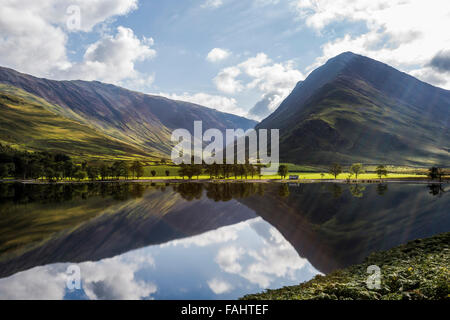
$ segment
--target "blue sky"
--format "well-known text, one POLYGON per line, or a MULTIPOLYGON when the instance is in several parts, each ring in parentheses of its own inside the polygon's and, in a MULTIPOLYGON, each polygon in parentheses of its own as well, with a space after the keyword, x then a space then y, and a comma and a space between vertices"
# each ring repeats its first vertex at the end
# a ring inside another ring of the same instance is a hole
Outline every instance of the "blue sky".
POLYGON ((271 113, 289 93, 298 81, 302 80, 314 69, 341 52, 352 51, 380 60, 435 85, 450 89, 450 7, 447 1, 387 0, 370 1, 322 0, 161 0, 62 0, 22 1, 0 0, 0 65, 38 76, 59 79, 97 80, 123 86, 130 89, 197 103, 223 111, 260 119, 271 113))

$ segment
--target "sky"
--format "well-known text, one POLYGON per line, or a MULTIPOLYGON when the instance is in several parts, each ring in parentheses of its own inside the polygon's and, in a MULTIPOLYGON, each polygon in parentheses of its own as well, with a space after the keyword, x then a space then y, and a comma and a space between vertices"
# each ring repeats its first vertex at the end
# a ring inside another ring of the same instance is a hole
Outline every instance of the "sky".
POLYGON ((304 80, 311 71, 342 52, 350 51, 376 59, 429 83, 450 90, 450 1, 443 0, 207 0, 0 0, 0 65, 37 76, 60 80, 95 80, 118 85, 133 90, 191 102, 260 121, 277 108, 299 81, 304 80))

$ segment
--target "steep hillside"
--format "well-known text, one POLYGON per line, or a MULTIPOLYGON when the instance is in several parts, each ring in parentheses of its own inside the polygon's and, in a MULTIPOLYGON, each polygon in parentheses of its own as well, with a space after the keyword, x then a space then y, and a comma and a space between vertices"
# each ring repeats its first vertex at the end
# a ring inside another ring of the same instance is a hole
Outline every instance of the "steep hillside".
POLYGON ((44 100, 19 89, 6 85, 0 84, 0 143, 13 146, 22 150, 60 152, 76 157, 100 158, 104 159, 111 158, 123 159, 148 157, 150 155, 141 149, 106 135, 101 132, 79 122, 58 114, 61 108, 50 104, 44 100))
POLYGON ((347 52, 330 60, 323 66, 312 72, 306 80, 298 84, 291 94, 274 113, 259 124, 256 128, 280 128, 280 158, 285 162, 324 164, 335 162, 349 163, 354 162, 423 165, 450 163, 450 91, 431 86, 393 68, 374 60, 347 52))
POLYGON ((169 155, 171 150, 170 134, 174 129, 181 128, 192 130, 194 120, 202 120, 204 129, 215 128, 221 130, 237 128, 247 129, 256 126, 255 121, 233 115, 220 112, 216 110, 185 102, 171 100, 166 98, 138 93, 115 86, 98 82, 74 81, 56 81, 38 78, 17 72, 11 69, 0 67, 0 83, 16 87, 43 99, 56 106, 53 111, 64 117, 77 121, 94 129, 108 136, 121 141, 156 157, 169 155))

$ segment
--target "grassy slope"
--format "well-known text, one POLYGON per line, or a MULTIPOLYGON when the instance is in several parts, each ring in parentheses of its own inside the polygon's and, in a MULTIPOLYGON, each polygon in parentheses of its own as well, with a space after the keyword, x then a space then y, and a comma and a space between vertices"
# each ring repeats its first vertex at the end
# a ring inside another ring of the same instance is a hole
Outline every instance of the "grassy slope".
POLYGON ((351 300, 356 299, 379 299, 388 300, 411 299, 450 299, 450 271, 449 267, 450 257, 450 233, 446 233, 434 237, 422 240, 416 240, 409 243, 387 251, 374 253, 369 256, 364 263, 347 268, 324 276, 320 275, 309 281, 296 286, 288 287, 276 290, 269 290, 264 293, 246 296, 242 299, 253 300, 275 300, 279 299, 288 300, 333 299, 351 300), (378 265, 381 269, 381 289, 368 290, 366 283, 368 275, 366 268, 371 265, 378 265))
POLYGON ((295 162, 316 164, 332 162, 350 163, 354 162, 420 165, 428 165, 434 163, 443 163, 449 155, 445 148, 448 142, 440 133, 447 134, 438 121, 422 121, 421 110, 413 106, 388 98, 363 81, 357 81, 344 77, 340 77, 331 84, 326 85, 314 95, 302 111, 291 119, 291 123, 282 130, 280 140, 282 160, 295 162))
POLYGON ((60 107, 47 102, 22 90, 6 85, 0 84, 0 142, 24 150, 42 150, 65 153, 78 158, 120 159, 143 158, 150 157, 147 153, 135 147, 110 137, 94 129, 58 114, 64 113, 60 107))

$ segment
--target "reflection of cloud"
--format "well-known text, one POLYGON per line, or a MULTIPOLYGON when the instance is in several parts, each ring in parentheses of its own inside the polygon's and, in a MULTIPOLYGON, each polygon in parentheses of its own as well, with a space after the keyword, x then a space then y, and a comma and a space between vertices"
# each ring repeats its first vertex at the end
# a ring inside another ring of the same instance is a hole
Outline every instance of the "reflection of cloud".
POLYGON ((38 300, 42 299, 51 300, 59 300, 63 299, 65 293, 66 279, 65 268, 60 265, 59 266, 37 267, 27 271, 18 273, 5 279, 0 280, 0 300, 14 300, 18 299, 25 300, 38 300))
POLYGON ((136 280, 134 274, 144 266, 151 266, 155 264, 151 257, 140 256, 136 254, 132 256, 117 257, 103 260, 99 262, 87 262, 80 265, 82 273, 83 287, 85 294, 91 299, 126 300, 135 300, 145 298, 156 292, 157 288, 154 284, 136 280))
POLYGON ((243 248, 231 247, 226 247, 220 250, 217 255, 216 261, 223 271, 230 273, 239 275, 252 283, 257 284, 262 288, 267 288, 276 278, 284 278, 295 279, 295 272, 307 266, 307 260, 300 258, 298 254, 292 246, 283 237, 280 232, 262 219, 255 219, 250 222, 251 228, 260 236, 263 241, 262 247, 257 250, 244 250, 243 248), (246 266, 242 261, 247 261, 246 266))
POLYGON ((248 226, 248 222, 243 222, 230 226, 223 227, 216 230, 210 231, 193 237, 177 240, 172 241, 165 244, 161 245, 161 247, 170 246, 180 246, 189 247, 193 245, 197 246, 202 247, 214 244, 223 243, 236 240, 238 239, 238 232, 248 226))
POLYGON ((220 249, 217 255, 215 260, 224 271, 230 273, 239 273, 242 268, 238 261, 238 260, 245 252, 244 248, 239 248, 232 246, 220 249))
POLYGON ((229 283, 215 278, 209 281, 208 280, 208 285, 213 292, 218 295, 221 294, 231 291, 233 288, 229 283))
MULTIPOLYGON (((81 270, 81 279, 84 292, 89 299, 138 299, 147 298, 158 290, 154 284, 140 281, 135 278, 135 273, 141 269, 150 266, 154 266, 154 262, 151 256, 139 254, 136 251, 122 256, 103 260, 99 262, 87 262, 78 264, 81 270)), ((19 273, 8 278, 0 280, 0 299, 33 299, 60 300, 64 298, 66 291, 66 281, 68 277, 66 271, 68 264, 56 264, 42 267, 37 267, 27 271, 19 273)))

